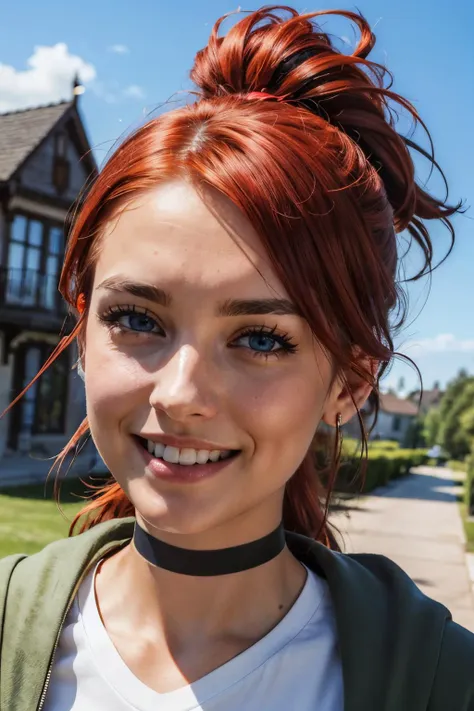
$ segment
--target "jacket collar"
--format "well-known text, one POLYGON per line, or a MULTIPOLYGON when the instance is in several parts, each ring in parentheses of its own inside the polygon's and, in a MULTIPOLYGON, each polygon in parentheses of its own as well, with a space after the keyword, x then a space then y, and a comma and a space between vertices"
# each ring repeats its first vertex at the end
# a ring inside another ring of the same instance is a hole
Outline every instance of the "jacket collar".
MULTIPOLYGON (((426 708, 433 682, 445 621, 451 617, 444 607, 423 595, 409 578, 392 562, 380 556, 368 555, 347 555, 331 551, 322 545, 300 535, 287 533, 287 543, 292 553, 308 567, 326 579, 334 607, 344 682, 345 711, 413 711, 426 708)), ((40 553, 25 559, 18 565, 12 577, 5 609, 0 668, 0 711, 29 711, 38 708, 51 661, 51 656, 69 604, 85 572, 97 561, 113 549, 128 543, 132 537, 134 520, 129 518, 104 523, 77 537, 56 542, 40 553)))

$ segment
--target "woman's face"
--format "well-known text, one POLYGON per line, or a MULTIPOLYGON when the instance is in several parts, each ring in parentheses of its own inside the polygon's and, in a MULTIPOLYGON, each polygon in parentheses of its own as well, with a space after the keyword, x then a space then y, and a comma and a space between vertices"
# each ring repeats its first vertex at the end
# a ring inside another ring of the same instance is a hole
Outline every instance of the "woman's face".
POLYGON ((331 394, 332 370, 304 320, 297 315, 275 275, 251 225, 228 200, 210 191, 206 195, 207 207, 189 183, 173 181, 140 196, 109 224, 102 236, 85 336, 84 359, 88 415, 93 438, 103 459, 135 507, 140 521, 170 541, 175 533, 199 535, 200 544, 239 539, 239 535, 264 535, 281 520, 284 487, 306 454, 331 394))

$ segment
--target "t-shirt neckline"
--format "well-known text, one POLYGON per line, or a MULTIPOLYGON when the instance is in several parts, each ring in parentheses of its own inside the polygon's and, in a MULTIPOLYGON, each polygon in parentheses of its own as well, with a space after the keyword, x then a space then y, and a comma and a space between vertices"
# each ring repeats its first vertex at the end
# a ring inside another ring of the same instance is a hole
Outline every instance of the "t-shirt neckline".
POLYGON ((200 679, 190 684, 170 692, 159 693, 150 688, 137 678, 127 666, 118 652, 108 634, 100 616, 95 595, 95 578, 98 565, 81 584, 77 599, 79 616, 91 656, 99 674, 115 692, 135 711, 154 711, 158 708, 162 711, 192 711, 225 691, 258 669, 293 640, 306 626, 312 619, 320 606, 325 592, 323 583, 315 573, 307 569, 307 578, 299 596, 284 618, 265 636, 249 648, 200 679))

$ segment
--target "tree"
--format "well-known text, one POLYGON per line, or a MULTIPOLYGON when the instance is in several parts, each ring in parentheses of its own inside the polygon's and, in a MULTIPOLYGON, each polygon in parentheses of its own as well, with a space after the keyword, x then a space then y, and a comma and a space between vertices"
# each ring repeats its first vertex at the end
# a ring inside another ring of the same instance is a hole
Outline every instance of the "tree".
POLYGON ((474 401, 472 406, 467 409, 461 414, 460 421, 462 429, 464 430, 470 439, 472 439, 474 445, 474 401))
POLYGON ((412 420, 407 429, 403 442, 403 447, 410 449, 414 449, 425 446, 426 442, 424 431, 424 419, 421 417, 417 417, 412 420))
POLYGON ((470 376, 464 371, 460 371, 458 375, 449 385, 439 407, 439 414, 440 422, 437 434, 438 442, 453 458, 462 459, 468 454, 471 448, 473 436, 470 417, 465 413, 473 408, 474 398, 474 377, 470 376))
POLYGON ((424 417, 423 428, 423 436, 427 446, 431 447, 436 444, 440 444, 439 437, 440 427, 441 421, 439 408, 431 408, 424 417))

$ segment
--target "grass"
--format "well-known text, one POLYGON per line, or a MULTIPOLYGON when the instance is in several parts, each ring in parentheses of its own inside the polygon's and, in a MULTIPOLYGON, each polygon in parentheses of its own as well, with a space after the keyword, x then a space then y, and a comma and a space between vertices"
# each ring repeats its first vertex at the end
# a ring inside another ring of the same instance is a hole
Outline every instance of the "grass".
POLYGON ((53 498, 52 485, 33 485, 9 489, 0 490, 0 558, 15 553, 22 553, 31 554, 40 550, 49 543, 60 538, 67 537, 70 523, 75 515, 84 504, 79 497, 85 494, 85 488, 77 480, 63 483, 61 495, 61 511, 53 498))
POLYGON ((469 552, 474 553, 474 517, 468 517, 467 512, 467 507, 464 501, 461 501, 460 505, 460 509, 467 541, 466 544, 466 550, 469 552))
POLYGON ((459 472, 467 472, 468 463, 465 460, 464 462, 455 460, 449 460, 446 465, 447 467, 448 468, 454 471, 459 472))

